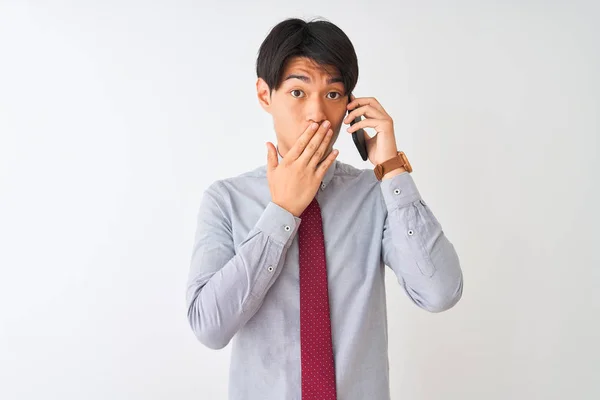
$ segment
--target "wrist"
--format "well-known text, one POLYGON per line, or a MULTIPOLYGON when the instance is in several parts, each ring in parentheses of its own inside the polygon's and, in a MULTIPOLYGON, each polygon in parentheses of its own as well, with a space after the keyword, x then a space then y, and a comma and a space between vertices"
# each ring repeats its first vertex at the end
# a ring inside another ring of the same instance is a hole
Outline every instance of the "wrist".
POLYGON ((412 172, 412 167, 409 162, 404 152, 398 152, 397 155, 382 163, 377 165, 374 169, 374 172, 377 179, 381 181, 384 179, 389 179, 398 175, 404 172, 412 172))
POLYGON ((298 211, 292 207, 289 206, 283 202, 275 199, 271 199, 272 202, 284 210, 288 212, 294 216, 295 217, 300 217, 298 216, 302 213, 298 213, 298 211))
POLYGON ((408 171, 403 167, 400 167, 389 172, 384 175, 381 180, 383 181, 389 179, 408 171))

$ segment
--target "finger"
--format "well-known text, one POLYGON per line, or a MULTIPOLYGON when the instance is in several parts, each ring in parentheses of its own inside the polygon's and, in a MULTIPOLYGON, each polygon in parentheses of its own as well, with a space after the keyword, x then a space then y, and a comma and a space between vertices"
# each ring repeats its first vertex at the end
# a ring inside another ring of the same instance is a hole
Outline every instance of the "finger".
POLYGON ((381 105, 378 100, 372 97, 364 97, 356 98, 352 95, 352 100, 347 104, 347 108, 349 109, 353 109, 364 105, 370 105, 381 110, 381 111, 385 111, 381 105))
POLYGON ((349 106, 356 97, 352 94, 351 93, 348 97, 347 107, 348 106, 349 106))
POLYGON ((384 109, 379 102, 379 101, 372 97, 364 97, 360 98, 355 98, 347 105, 347 109, 350 110, 354 109, 361 106, 368 105, 369 105, 377 109, 381 112, 387 114, 384 109))
POLYGON ((316 173, 317 177, 321 180, 323 179, 328 169, 338 156, 339 152, 337 149, 334 149, 329 155, 319 166, 316 173))
POLYGON ((314 122, 307 127, 303 133, 297 140, 292 148, 288 152, 284 158, 287 161, 294 161, 298 159, 314 135, 317 131, 319 124, 314 122))
POLYGON ((346 124, 348 124, 356 118, 360 116, 364 116, 368 118, 381 119, 385 119, 386 115, 382 113, 377 109, 369 105, 365 105, 355 109, 349 113, 346 117, 343 122, 346 124))
POLYGON ((311 168, 316 168, 319 163, 320 163, 328 148, 330 143, 333 136, 333 130, 330 128, 327 132, 319 147, 310 160, 308 164, 311 168))
POLYGON ((311 159, 319 147, 325 136, 330 127, 330 123, 326 119, 319 127, 317 131, 313 136, 298 159, 303 161, 307 166, 311 159))
POLYGON ((267 142, 266 146, 268 151, 267 154, 267 169, 269 170, 273 170, 278 166, 278 162, 277 151, 273 144, 271 142, 267 142))
POLYGON ((385 121, 381 120, 373 119, 369 118, 356 123, 348 128, 347 131, 350 133, 354 132, 360 129, 369 128, 373 128, 378 132, 382 129, 379 129, 385 121))

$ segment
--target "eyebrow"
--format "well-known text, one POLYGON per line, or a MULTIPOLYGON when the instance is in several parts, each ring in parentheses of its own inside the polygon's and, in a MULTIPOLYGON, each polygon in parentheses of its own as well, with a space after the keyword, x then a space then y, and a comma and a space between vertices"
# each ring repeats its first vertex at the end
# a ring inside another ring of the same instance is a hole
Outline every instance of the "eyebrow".
MULTIPOLYGON (((298 79, 304 82, 309 83, 311 82, 311 80, 308 76, 295 74, 289 74, 284 80, 294 79, 298 79)), ((327 80, 327 84, 339 83, 343 83, 343 81, 342 77, 338 76, 330 78, 327 80)))

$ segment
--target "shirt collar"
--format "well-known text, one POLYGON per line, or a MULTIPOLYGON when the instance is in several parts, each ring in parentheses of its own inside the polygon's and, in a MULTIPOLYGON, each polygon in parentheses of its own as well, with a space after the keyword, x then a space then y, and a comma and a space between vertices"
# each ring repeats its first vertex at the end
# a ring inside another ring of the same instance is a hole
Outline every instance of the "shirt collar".
MULTIPOLYGON (((322 190, 324 190, 327 186, 333 177, 334 175, 337 163, 337 160, 334 160, 334 161, 327 171, 322 181, 320 188, 322 190)), ((279 152, 278 146, 276 146, 278 157, 278 162, 281 162, 282 158, 283 158, 279 152)))

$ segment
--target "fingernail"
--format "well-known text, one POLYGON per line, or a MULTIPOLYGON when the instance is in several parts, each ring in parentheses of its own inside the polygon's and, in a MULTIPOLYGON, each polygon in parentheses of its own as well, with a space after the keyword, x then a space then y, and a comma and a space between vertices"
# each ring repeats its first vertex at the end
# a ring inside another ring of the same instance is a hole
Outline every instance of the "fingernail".
POLYGON ((316 129, 318 127, 318 123, 314 122, 311 124, 311 128, 314 129, 316 129))
POLYGON ((330 123, 327 119, 323 124, 324 127, 327 128, 330 126, 330 123))

